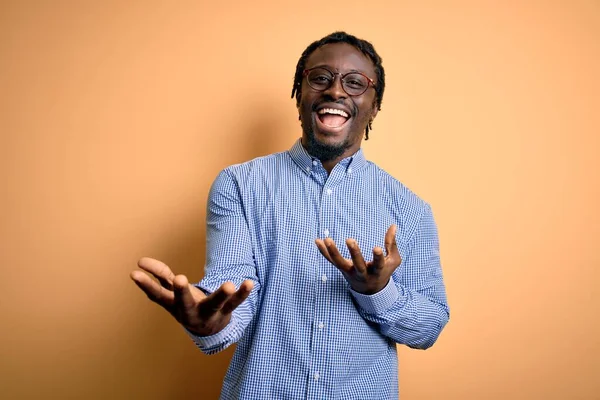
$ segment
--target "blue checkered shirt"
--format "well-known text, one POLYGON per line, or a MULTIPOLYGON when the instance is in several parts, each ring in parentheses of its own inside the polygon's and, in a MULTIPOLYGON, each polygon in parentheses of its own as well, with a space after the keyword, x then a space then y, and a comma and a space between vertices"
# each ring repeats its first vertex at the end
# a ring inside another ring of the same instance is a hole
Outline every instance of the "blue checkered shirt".
POLYGON ((338 163, 328 175, 319 160, 312 158, 298 141, 289 151, 270 155, 226 168, 217 177, 210 191, 207 209, 207 257, 204 279, 197 285, 208 294, 228 280, 239 286, 246 278, 254 281, 254 288, 248 299, 234 311, 230 323, 220 332, 211 336, 200 337, 190 334, 198 347, 207 354, 213 354, 237 342, 237 347, 223 383, 221 399, 398 399, 398 367, 396 343, 422 349, 432 346, 450 317, 440 263, 437 229, 430 206, 398 181, 364 157, 362 150, 338 163), (371 250, 378 245, 383 248, 385 232, 392 223, 398 226, 396 238, 402 261, 385 288, 374 295, 365 295, 353 291, 341 273, 320 254, 314 239, 332 237, 344 257, 351 258, 344 239, 355 238, 367 260, 372 258, 371 250))

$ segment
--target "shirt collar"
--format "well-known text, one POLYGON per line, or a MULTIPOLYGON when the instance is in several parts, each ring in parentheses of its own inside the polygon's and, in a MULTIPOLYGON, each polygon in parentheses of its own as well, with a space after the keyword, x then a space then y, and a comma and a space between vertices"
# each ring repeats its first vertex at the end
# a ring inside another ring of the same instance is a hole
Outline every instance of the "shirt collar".
MULTIPOLYGON (((310 175, 314 167, 313 161, 318 161, 317 159, 311 156, 301 144, 301 139, 298 139, 288 152, 293 160, 301 169, 305 173, 310 175)), ((367 162, 361 147, 357 152, 350 156, 341 160, 338 164, 342 165, 349 174, 362 168, 367 162)))

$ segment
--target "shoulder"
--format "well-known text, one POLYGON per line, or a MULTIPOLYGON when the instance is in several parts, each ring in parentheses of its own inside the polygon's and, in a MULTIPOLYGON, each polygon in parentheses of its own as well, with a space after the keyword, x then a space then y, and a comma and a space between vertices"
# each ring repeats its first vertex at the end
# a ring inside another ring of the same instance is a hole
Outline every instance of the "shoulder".
POLYGON ((287 152, 279 152, 255 158, 244 162, 231 165, 225 168, 221 173, 229 174, 231 176, 240 178, 244 176, 262 171, 268 171, 279 166, 283 163, 287 162, 289 158, 287 152))
POLYGON ((255 158, 241 163, 233 164, 221 170, 218 174, 213 183, 213 190, 224 189, 228 187, 241 187, 270 179, 283 171, 290 166, 290 158, 287 152, 279 152, 255 158))
POLYGON ((400 201, 416 209, 423 209, 430 206, 427 202, 398 179, 390 174, 374 163, 369 161, 368 166, 371 174, 375 175, 387 194, 398 201, 400 201))

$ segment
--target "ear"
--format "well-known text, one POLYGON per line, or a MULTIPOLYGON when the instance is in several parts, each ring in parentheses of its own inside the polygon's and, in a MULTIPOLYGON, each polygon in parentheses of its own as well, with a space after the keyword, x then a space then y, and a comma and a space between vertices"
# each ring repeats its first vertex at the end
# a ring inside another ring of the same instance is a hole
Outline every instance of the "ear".
POLYGON ((371 121, 374 120, 379 110, 379 108, 376 101, 374 101, 371 114, 371 121))

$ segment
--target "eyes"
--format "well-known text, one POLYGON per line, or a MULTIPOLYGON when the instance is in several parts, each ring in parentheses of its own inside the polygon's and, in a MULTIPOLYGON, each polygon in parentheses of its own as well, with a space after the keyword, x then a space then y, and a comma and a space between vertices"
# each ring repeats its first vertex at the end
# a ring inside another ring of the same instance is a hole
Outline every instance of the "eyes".
POLYGON ((358 75, 358 77, 354 76, 350 77, 350 76, 345 77, 343 82, 354 87, 358 89, 362 89, 368 85, 368 80, 367 82, 365 78, 361 80, 361 75, 358 75))
MULTIPOLYGON (((348 86, 354 89, 362 89, 368 86, 369 81, 365 77, 360 74, 356 73, 350 73, 342 77, 342 83, 344 86, 348 86)), ((320 73, 309 73, 308 77, 309 83, 324 87, 324 89, 328 87, 334 82, 335 76, 329 73, 320 73)))
POLYGON ((320 75, 315 77, 309 78, 313 83, 319 83, 326 84, 331 82, 333 78, 329 76, 324 75, 320 75))
MULTIPOLYGON (((340 76, 341 78, 342 88, 350 95, 355 96, 360 95, 366 91, 372 82, 369 78, 361 73, 355 72, 351 72, 340 76)), ((335 80, 336 74, 324 68, 319 67, 305 71, 306 76, 309 84, 312 88, 318 91, 323 91, 329 88, 335 80)))

